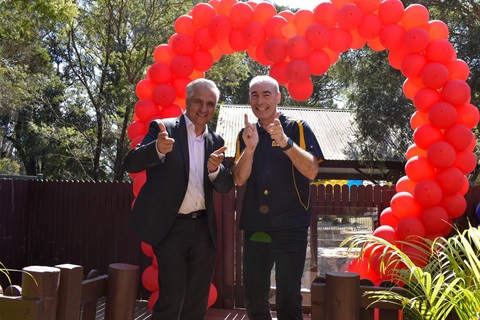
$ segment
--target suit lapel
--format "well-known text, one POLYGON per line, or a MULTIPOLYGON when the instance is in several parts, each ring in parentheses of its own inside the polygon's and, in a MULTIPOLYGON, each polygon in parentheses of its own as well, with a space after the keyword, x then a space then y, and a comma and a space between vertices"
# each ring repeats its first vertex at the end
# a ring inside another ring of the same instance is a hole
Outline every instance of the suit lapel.
POLYGON ((186 124, 185 116, 181 115, 177 120, 177 124, 178 128, 181 151, 182 155, 185 164, 184 168, 186 173, 187 178, 189 175, 189 155, 188 140, 186 124))
POLYGON ((204 184, 206 189, 207 182, 209 181, 208 178, 208 172, 207 163, 211 153, 214 151, 213 148, 213 137, 209 130, 208 129, 207 134, 205 137, 205 146, 204 173, 204 184))

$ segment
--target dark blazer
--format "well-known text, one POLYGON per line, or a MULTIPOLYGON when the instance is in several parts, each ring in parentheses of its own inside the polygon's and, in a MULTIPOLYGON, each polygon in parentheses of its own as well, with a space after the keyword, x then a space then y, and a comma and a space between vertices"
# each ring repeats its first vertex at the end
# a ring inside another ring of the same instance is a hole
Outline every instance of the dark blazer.
MULTIPOLYGON (((157 121, 152 121, 147 134, 137 147, 129 151, 124 161, 124 167, 127 172, 133 173, 146 170, 146 181, 138 194, 129 218, 129 225, 132 229, 143 242, 153 245, 158 244, 165 237, 175 220, 187 189, 189 173, 189 155, 186 124, 185 115, 181 116, 175 119, 162 119, 169 136, 175 140, 173 150, 167 154, 163 162, 159 159, 156 149, 156 140, 160 130, 157 121)), ((213 198, 213 188, 222 193, 228 193, 233 186, 233 179, 230 171, 225 167, 224 163, 219 166, 220 171, 215 181, 211 182, 208 177, 207 161, 211 153, 224 145, 224 140, 217 134, 210 130, 205 138, 204 185, 205 201, 210 232, 214 245, 216 245, 217 232, 213 198)))

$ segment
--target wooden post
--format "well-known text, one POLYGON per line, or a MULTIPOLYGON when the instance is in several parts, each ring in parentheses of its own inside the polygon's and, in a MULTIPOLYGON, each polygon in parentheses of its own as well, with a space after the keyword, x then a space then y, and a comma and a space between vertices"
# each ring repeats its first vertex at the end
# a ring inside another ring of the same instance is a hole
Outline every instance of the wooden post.
POLYGON ((317 277, 312 283, 311 288, 311 320, 329 320, 326 316, 326 289, 325 278, 321 277, 317 277))
POLYGON ((347 319, 352 320, 359 320, 360 296, 360 279, 359 274, 347 272, 326 272, 326 292, 328 292, 326 299, 327 312, 326 313, 326 319, 333 320, 343 320, 347 319))
POLYGON ((41 319, 50 320, 56 320, 57 304, 57 296, 60 280, 60 269, 54 267, 40 266, 31 266, 23 268, 22 279, 22 300, 42 300, 45 308, 44 313, 44 317, 41 319))
POLYGON ((68 264, 55 265, 61 270, 60 277, 60 284, 58 292, 57 320, 63 320, 78 319, 80 318, 83 272, 83 267, 78 265, 68 264))
POLYGON ((109 265, 107 287, 107 291, 105 311, 105 320, 129 320, 134 319, 135 311, 135 305, 137 290, 137 286, 139 275, 139 267, 134 265, 117 263, 109 265))

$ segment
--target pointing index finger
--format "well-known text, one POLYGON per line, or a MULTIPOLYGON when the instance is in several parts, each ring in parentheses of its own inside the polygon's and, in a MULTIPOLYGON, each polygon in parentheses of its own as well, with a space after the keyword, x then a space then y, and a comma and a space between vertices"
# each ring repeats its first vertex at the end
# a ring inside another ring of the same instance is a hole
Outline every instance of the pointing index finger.
POLYGON ((248 121, 248 116, 245 112, 244 117, 244 123, 245 127, 249 126, 250 124, 249 119, 248 121))
POLYGON ((213 154, 218 155, 219 155, 225 152, 227 148, 228 147, 224 146, 220 148, 219 149, 214 151, 213 154))

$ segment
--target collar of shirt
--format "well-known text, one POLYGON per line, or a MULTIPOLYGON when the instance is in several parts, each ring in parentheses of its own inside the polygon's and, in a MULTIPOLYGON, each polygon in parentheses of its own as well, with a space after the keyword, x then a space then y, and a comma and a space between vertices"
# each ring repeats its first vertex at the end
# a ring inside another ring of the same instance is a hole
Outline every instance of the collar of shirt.
MULTIPOLYGON (((187 130, 191 133, 193 132, 193 133, 196 138, 195 127, 194 123, 190 120, 186 114, 184 114, 185 117, 187 130)), ((205 126, 205 129, 201 135, 197 137, 201 137, 202 141, 205 138, 208 132, 208 126, 205 126)))

